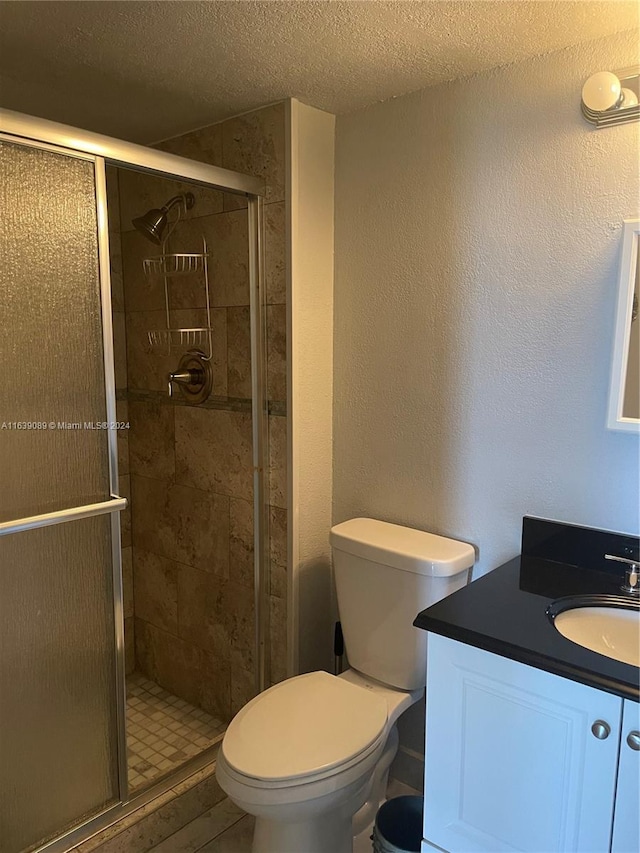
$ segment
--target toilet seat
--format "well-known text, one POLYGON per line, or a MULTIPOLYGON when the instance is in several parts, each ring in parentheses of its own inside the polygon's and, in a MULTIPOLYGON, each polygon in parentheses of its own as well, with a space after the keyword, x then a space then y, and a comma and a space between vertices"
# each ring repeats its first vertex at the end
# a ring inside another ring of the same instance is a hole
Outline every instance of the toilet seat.
POLYGON ((295 677, 282 682, 256 697, 241 710, 228 727, 221 749, 228 772, 238 780, 252 787, 288 787, 314 782, 343 771, 362 762, 383 744, 387 731, 387 703, 379 696, 333 675, 321 671, 295 677))

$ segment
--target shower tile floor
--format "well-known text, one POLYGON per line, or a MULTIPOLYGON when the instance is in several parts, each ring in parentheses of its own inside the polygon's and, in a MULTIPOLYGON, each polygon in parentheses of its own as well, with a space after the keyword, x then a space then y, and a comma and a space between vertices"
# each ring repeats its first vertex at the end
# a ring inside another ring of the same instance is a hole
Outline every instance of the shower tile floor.
POLYGON ((226 724, 170 693, 140 673, 135 672, 127 677, 127 731, 128 777, 130 789, 135 790, 147 786, 213 744, 226 729, 226 724))

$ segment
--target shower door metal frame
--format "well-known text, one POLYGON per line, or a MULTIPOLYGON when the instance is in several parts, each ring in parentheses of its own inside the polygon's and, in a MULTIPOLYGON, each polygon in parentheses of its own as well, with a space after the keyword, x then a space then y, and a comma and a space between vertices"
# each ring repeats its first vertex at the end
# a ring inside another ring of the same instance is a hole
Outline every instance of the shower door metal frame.
POLYGON ((263 200, 259 195, 248 198, 248 227, 249 247, 252 413, 254 488, 253 502, 254 516, 254 583, 255 617, 256 691, 261 692, 269 686, 267 682, 270 678, 270 662, 267 657, 267 649, 270 645, 270 611, 269 604, 270 584, 267 580, 267 569, 270 565, 270 538, 264 533, 269 531, 269 512, 268 485, 264 481, 269 468, 267 454, 269 445, 268 432, 268 412, 266 371, 267 359, 266 345, 267 337, 265 301, 267 295, 263 292, 264 272, 264 245, 263 200))
MULTIPOLYGON (((120 514, 127 506, 127 499, 119 497, 117 436, 115 430, 107 429, 107 446, 109 489, 110 498, 103 501, 20 518, 0 523, 0 537, 102 515, 109 514, 111 525, 111 552, 114 625, 114 662, 115 678, 114 691, 116 719, 117 767, 117 801, 99 812, 96 818, 109 813, 128 796, 126 729, 126 691, 125 687, 122 572, 120 538, 121 533, 120 514)), ((16 145, 83 160, 93 165, 96 208, 98 276, 100 298, 105 404, 105 415, 108 423, 116 422, 114 354, 105 167, 104 160, 84 151, 65 148, 41 139, 27 138, 7 132, 4 123, 0 121, 0 140, 16 145)), ((48 842, 42 849, 49 849, 53 842, 48 842)))
MULTIPOLYGON (((262 214, 264 183, 257 178, 106 136, 0 108, 0 138, 19 144, 48 149, 93 161, 95 172, 98 256, 101 300, 107 420, 116 422, 116 400, 105 164, 187 181, 218 190, 247 197, 249 255, 252 388, 255 577, 256 689, 261 692, 267 685, 266 635, 268 620, 266 569, 268 554, 268 509, 265 497, 265 461, 268 444, 268 416, 266 399, 265 304, 263 259, 262 214)), ((115 700, 117 704, 119 802, 36 849, 40 853, 61 853, 117 821, 137 807, 184 778, 186 768, 193 772, 204 763, 202 754, 159 783, 130 800, 128 796, 125 716, 126 710, 124 620, 119 512, 126 507, 126 500, 118 496, 117 433, 108 429, 109 472, 111 501, 0 523, 0 535, 104 513, 111 513, 116 669, 115 700)))

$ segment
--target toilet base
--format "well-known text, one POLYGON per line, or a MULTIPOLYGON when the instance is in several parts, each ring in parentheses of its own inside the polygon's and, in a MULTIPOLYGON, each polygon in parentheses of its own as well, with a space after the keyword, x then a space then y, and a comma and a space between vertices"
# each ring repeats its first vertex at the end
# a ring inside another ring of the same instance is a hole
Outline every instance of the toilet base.
POLYGON ((399 742, 399 736, 396 724, 391 729, 383 752, 377 764, 371 779, 370 788, 366 801, 353 817, 352 826, 352 833, 355 839, 364 833, 371 834, 378 808, 387 800, 387 787, 390 767, 397 753, 399 742))
POLYGON ((260 788, 246 784, 229 770, 222 754, 218 756, 216 774, 220 786, 239 807, 255 817, 255 823, 252 853, 353 853, 353 816, 367 800, 371 790, 371 778, 382 749, 381 745, 370 753, 358 764, 346 769, 340 776, 323 779, 290 789, 260 788))
POLYGON ((252 853, 337 853, 364 853, 371 850, 371 836, 377 808, 386 800, 386 791, 389 769, 398 749, 398 733, 395 724, 390 732, 383 752, 372 775, 357 792, 352 788, 346 802, 300 822, 284 821, 274 821, 262 816, 256 816, 252 853), (363 805, 353 814, 353 795, 363 805))
POLYGON ((338 813, 334 811, 329 815, 321 815, 316 819, 298 823, 276 823, 264 818, 256 818, 252 849, 252 853, 325 853, 352 853, 353 847, 351 828, 351 815, 338 813))

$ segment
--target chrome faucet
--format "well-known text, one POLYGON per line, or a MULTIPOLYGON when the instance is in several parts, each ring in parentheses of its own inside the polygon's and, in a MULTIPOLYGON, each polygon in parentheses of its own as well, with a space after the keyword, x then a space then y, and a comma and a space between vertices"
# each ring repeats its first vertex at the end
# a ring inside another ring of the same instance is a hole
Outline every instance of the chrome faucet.
POLYGON ((621 590, 626 593, 636 596, 640 596, 640 564, 638 560, 630 559, 614 555, 605 554, 604 559, 620 562, 627 565, 625 573, 625 583, 621 586, 621 590))

